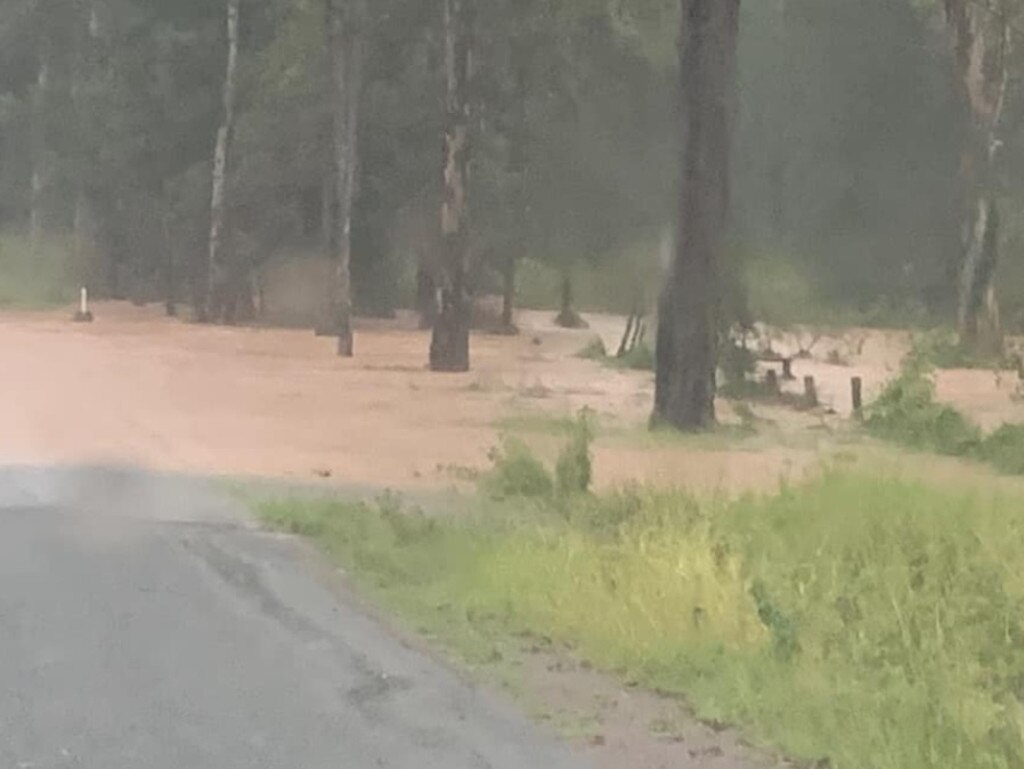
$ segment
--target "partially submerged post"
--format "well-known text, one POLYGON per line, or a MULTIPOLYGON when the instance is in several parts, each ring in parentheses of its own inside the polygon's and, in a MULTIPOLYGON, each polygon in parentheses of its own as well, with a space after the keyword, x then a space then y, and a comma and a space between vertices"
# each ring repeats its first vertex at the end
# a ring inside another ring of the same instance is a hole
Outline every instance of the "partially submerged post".
POLYGON ((804 376, 804 393, 805 403, 808 408, 813 408, 818 407, 819 403, 815 380, 813 376, 804 376))
POLYGON ((852 377, 851 382, 852 410, 855 418, 859 419, 863 416, 862 395, 863 382, 861 377, 852 377))
POLYGON ((80 291, 80 302, 78 310, 73 317, 73 321, 77 323, 90 323, 94 321, 94 317, 90 310, 88 304, 88 291, 86 287, 82 287, 80 291))

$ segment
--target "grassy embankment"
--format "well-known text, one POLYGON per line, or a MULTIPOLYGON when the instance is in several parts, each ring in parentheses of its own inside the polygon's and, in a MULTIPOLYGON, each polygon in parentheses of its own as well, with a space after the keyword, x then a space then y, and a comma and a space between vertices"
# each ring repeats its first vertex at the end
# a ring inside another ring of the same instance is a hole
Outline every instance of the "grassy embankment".
POLYGON ((738 724, 755 741, 840 769, 963 769, 1023 766, 1024 755, 1024 499, 957 492, 850 467, 829 469, 815 479, 768 496, 702 501, 684 494, 636 488, 598 496, 582 491, 588 481, 585 436, 578 430, 553 473, 514 441, 495 453, 495 470, 482 482, 479 512, 467 517, 430 518, 388 499, 370 506, 286 498, 257 505, 267 524, 311 537, 332 557, 346 566, 370 595, 470 663, 495 662, 525 637, 569 644, 582 659, 645 687, 686 697, 701 716, 738 724))

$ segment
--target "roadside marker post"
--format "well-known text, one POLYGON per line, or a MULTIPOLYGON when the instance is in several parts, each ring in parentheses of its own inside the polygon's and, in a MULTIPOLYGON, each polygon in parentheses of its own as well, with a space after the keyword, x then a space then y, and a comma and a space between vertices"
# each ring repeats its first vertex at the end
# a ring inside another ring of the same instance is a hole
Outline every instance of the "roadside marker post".
POLYGON ((88 291, 86 287, 82 287, 80 291, 80 303, 78 311, 75 314, 73 320, 77 323, 90 323, 94 321, 94 317, 89 309, 88 300, 88 291))

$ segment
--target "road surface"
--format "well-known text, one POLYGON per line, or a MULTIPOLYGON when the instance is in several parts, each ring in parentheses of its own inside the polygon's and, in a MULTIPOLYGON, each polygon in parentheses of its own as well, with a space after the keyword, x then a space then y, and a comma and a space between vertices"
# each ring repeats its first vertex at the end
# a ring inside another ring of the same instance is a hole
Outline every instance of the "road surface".
POLYGON ((486 769, 581 769, 574 756, 539 733, 508 706, 472 688, 427 654, 408 648, 317 578, 296 541, 259 532, 231 502, 204 482, 113 470, 48 470, 0 469, 0 767, 15 769, 82 767, 89 769, 486 769))

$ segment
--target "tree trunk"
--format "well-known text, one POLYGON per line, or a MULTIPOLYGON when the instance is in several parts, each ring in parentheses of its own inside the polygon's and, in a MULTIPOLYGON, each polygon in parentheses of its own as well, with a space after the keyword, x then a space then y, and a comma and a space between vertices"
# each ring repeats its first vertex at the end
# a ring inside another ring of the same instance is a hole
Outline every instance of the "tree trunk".
POLYGON ((666 424, 688 432, 707 429, 714 425, 719 291, 719 267, 730 205, 730 156, 736 80, 736 58, 740 0, 682 0, 683 19, 681 53, 682 117, 682 169, 675 255, 660 302, 656 358, 656 393, 652 425, 666 424))
POLYGON ((166 189, 160 203, 161 207, 161 224, 163 239, 165 296, 165 312, 168 317, 177 317, 175 256, 174 247, 171 231, 171 216, 166 189))
POLYGON ((528 224, 528 199, 527 176, 530 164, 528 99, 530 52, 523 41, 517 40, 512 49, 514 87, 511 126, 509 132, 509 171, 513 181, 512 201, 514 238, 503 264, 503 292, 502 325, 506 333, 518 333, 515 323, 516 275, 517 264, 525 256, 528 224))
POLYGON ((564 328, 574 329, 586 327, 586 324, 574 308, 574 297, 570 272, 567 269, 562 275, 560 310, 558 315, 555 320, 556 324, 564 328))
POLYGON ((336 203, 332 219, 333 233, 330 238, 335 273, 330 302, 330 322, 338 338, 337 352, 340 356, 351 357, 354 352, 354 339, 352 322, 351 255, 352 212, 356 188, 358 124, 362 84, 363 54, 366 14, 366 6, 360 1, 328 0, 328 30, 331 73, 333 190, 336 203))
POLYGON ((424 259, 421 255, 416 277, 417 283, 416 291, 417 295, 416 303, 420 319, 420 329, 425 330, 433 328, 438 315, 438 304, 436 282, 432 271, 423 263, 424 259))
POLYGON ((1005 352, 995 285, 1000 249, 1000 215, 998 199, 998 151, 1001 145, 999 136, 1007 83, 1007 67, 1010 54, 1011 32, 1007 19, 1007 0, 996 0, 991 7, 968 0, 945 0, 946 18, 953 46, 957 81, 966 116, 965 146, 961 164, 961 198, 963 202, 962 241, 958 298, 958 329, 962 348, 980 357, 997 359, 1005 352))
POLYGON ((513 334, 518 333, 515 323, 516 270, 518 258, 514 255, 509 255, 505 260, 503 267, 502 317, 501 322, 503 333, 513 334))
POLYGON ((49 182, 50 168, 46 138, 47 130, 46 109, 50 79, 49 45, 44 40, 41 50, 35 88, 32 99, 32 164, 29 219, 29 240, 31 253, 38 254, 41 245, 41 241, 45 227, 44 218, 45 193, 49 182))
POLYGON ((444 198, 441 211, 442 255, 439 314, 434 324, 430 353, 430 366, 433 371, 459 372, 468 370, 470 365, 469 346, 470 306, 467 284, 470 256, 468 193, 471 147, 470 131, 472 110, 468 89, 471 73, 475 18, 475 0, 444 0, 446 94, 446 114, 444 156, 444 198))
POLYGON ((239 44, 239 28, 240 0, 227 0, 227 23, 228 53, 223 90, 223 110, 222 123, 218 131, 215 150, 212 183, 211 208, 211 222, 205 295, 197 308, 198 319, 202 322, 214 322, 220 318, 225 308, 229 286, 231 269, 227 245, 227 187, 228 165, 235 127, 235 114, 239 44))

